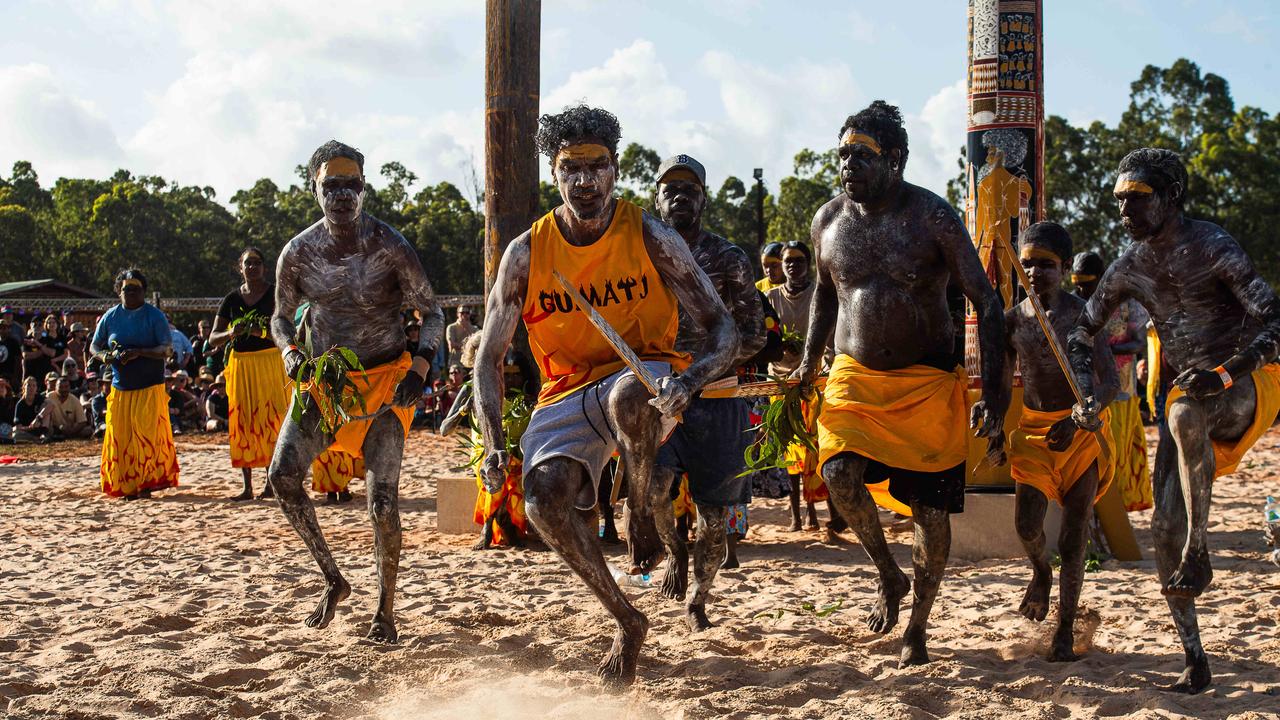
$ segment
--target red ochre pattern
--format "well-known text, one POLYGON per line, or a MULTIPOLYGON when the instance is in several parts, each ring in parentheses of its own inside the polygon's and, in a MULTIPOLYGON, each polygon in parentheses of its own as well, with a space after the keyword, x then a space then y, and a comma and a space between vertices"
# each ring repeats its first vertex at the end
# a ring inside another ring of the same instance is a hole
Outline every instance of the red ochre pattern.
POLYGON ((696 505, 691 496, 689 489, 689 482, 687 473, 681 474, 681 480, 678 495, 672 502, 673 505, 674 517, 678 518, 687 514, 691 521, 697 517, 696 505))
POLYGON ((289 402, 288 383, 280 351, 273 347, 264 350, 246 353, 232 352, 225 371, 229 406, 228 420, 230 453, 233 468, 265 468, 270 464, 276 441, 289 402))
POLYGON ((363 478, 366 472, 363 459, 338 450, 325 450, 312 464, 312 490, 320 493, 345 492, 351 479, 357 477, 363 478))
MULTIPOLYGON (((479 465, 477 465, 476 475, 478 491, 473 513, 473 521, 478 525, 482 525, 501 507, 505 505, 512 522, 516 528, 520 537, 526 536, 528 531, 528 520, 525 511, 522 477, 522 462, 513 456, 509 461, 504 484, 497 493, 490 493, 485 490, 479 465)), ((492 542, 502 545, 511 545, 511 540, 498 522, 494 522, 492 542)))
POLYGON ((163 383, 137 390, 111 389, 107 404, 107 427, 103 443, 100 468, 101 491, 112 497, 132 496, 143 490, 152 490, 178 486, 179 470, 168 410, 168 396, 163 383))

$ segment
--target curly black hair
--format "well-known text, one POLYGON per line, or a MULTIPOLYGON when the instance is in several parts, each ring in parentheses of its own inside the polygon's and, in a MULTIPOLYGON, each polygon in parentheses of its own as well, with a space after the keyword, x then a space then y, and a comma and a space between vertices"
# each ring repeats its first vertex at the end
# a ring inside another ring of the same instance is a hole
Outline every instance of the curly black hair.
POLYGON ((1098 253, 1091 251, 1078 253, 1074 258, 1072 264, 1072 272, 1075 274, 1088 275, 1092 275, 1099 278, 1104 274, 1107 264, 1098 253))
POLYGON ((566 143, 573 143, 584 140, 597 140, 602 142, 616 159, 621 132, 620 124, 616 116, 606 110, 590 107, 584 104, 579 104, 568 108, 557 114, 547 114, 539 117, 539 128, 535 137, 535 143, 538 151, 554 161, 556 155, 566 143))
POLYGON ((114 292, 118 295, 122 289, 124 281, 129 280, 137 280, 141 282, 144 292, 148 286, 147 280, 144 274, 137 268, 129 268, 120 271, 115 277, 114 282, 114 292))
POLYGON ((322 164, 336 157, 346 157, 356 162, 363 175, 365 157, 359 150, 336 140, 330 140, 322 145, 313 152, 308 163, 308 176, 313 192, 315 176, 322 164))
POLYGON ((1055 222, 1043 221, 1034 224, 1027 228, 1020 239, 1021 245, 1036 245, 1047 249, 1057 255, 1061 264, 1066 265, 1071 261, 1073 250, 1072 240, 1067 230, 1055 222))
POLYGON ((1188 173, 1179 154, 1169 150, 1149 147, 1134 150, 1127 154, 1121 161, 1118 168, 1118 174, 1142 171, 1159 184, 1158 190, 1165 191, 1175 182, 1181 185, 1182 190, 1174 200, 1180 208, 1184 206, 1188 179, 1188 173))
POLYGON ((876 100, 866 108, 846 119, 837 136, 842 137, 848 130, 853 129, 866 132, 876 139, 884 151, 896 149, 900 151, 901 155, 899 170, 905 169, 908 153, 908 137, 900 109, 881 100, 876 100))

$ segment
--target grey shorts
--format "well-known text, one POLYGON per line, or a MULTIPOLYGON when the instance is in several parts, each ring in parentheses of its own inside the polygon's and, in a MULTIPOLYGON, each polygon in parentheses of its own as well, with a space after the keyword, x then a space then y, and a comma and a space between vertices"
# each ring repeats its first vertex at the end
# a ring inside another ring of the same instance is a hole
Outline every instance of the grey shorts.
MULTIPOLYGON (((562 457, 578 461, 586 471, 592 484, 583 487, 575 501, 576 508, 587 510, 595 506, 601 473, 617 447, 616 429, 606 415, 609 395, 621 377, 634 374, 628 369, 624 369, 586 386, 551 404, 536 408, 520 441, 523 458, 523 473, 526 477, 532 469, 553 458, 562 457)), ((665 362, 645 361, 645 365, 656 378, 670 374, 670 364, 665 362)), ((665 437, 676 424, 675 418, 664 418, 660 436, 665 437)))

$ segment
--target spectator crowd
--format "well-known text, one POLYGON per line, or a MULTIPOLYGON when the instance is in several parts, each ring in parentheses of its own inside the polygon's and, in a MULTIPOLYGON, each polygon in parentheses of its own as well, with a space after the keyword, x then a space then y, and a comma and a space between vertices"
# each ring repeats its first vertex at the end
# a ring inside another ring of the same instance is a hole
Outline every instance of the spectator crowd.
MULTIPOLYGON (((93 356, 89 348, 94 329, 59 312, 18 319, 13 308, 0 308, 0 444, 54 442, 67 439, 100 438, 105 434, 107 401, 112 385, 112 368, 93 356)), ((203 318, 185 333, 171 323, 172 352, 165 365, 165 381, 170 419, 174 434, 227 431, 229 407, 224 371, 225 351, 209 344, 213 321, 203 318)), ((459 306, 455 323, 449 324, 432 367, 432 382, 428 384, 414 412, 414 427, 437 428, 470 375, 460 363, 462 343, 480 330, 467 306, 459 306)), ((417 346, 421 325, 420 318, 406 312, 404 323, 407 347, 417 346)))

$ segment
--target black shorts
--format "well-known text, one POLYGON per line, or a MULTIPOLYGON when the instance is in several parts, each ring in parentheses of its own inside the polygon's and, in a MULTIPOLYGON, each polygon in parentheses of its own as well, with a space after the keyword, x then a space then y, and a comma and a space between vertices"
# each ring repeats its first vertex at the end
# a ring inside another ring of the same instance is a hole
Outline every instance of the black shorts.
MULTIPOLYGON (((741 475, 745 467, 744 452, 754 437, 750 430, 749 405, 742 398, 694 398, 683 413, 683 422, 676 427, 671 436, 658 452, 655 465, 688 474, 690 494, 695 502, 711 506, 726 506, 748 503, 751 497, 751 478, 741 475)), ((672 492, 678 492, 678 480, 672 492)))
POLYGON ((931 472, 907 470, 892 467, 850 451, 851 455, 861 457, 868 463, 864 473, 864 482, 867 486, 889 480, 889 492, 892 497, 905 505, 910 506, 913 500, 925 506, 956 514, 963 512, 965 495, 965 462, 944 470, 931 472))

